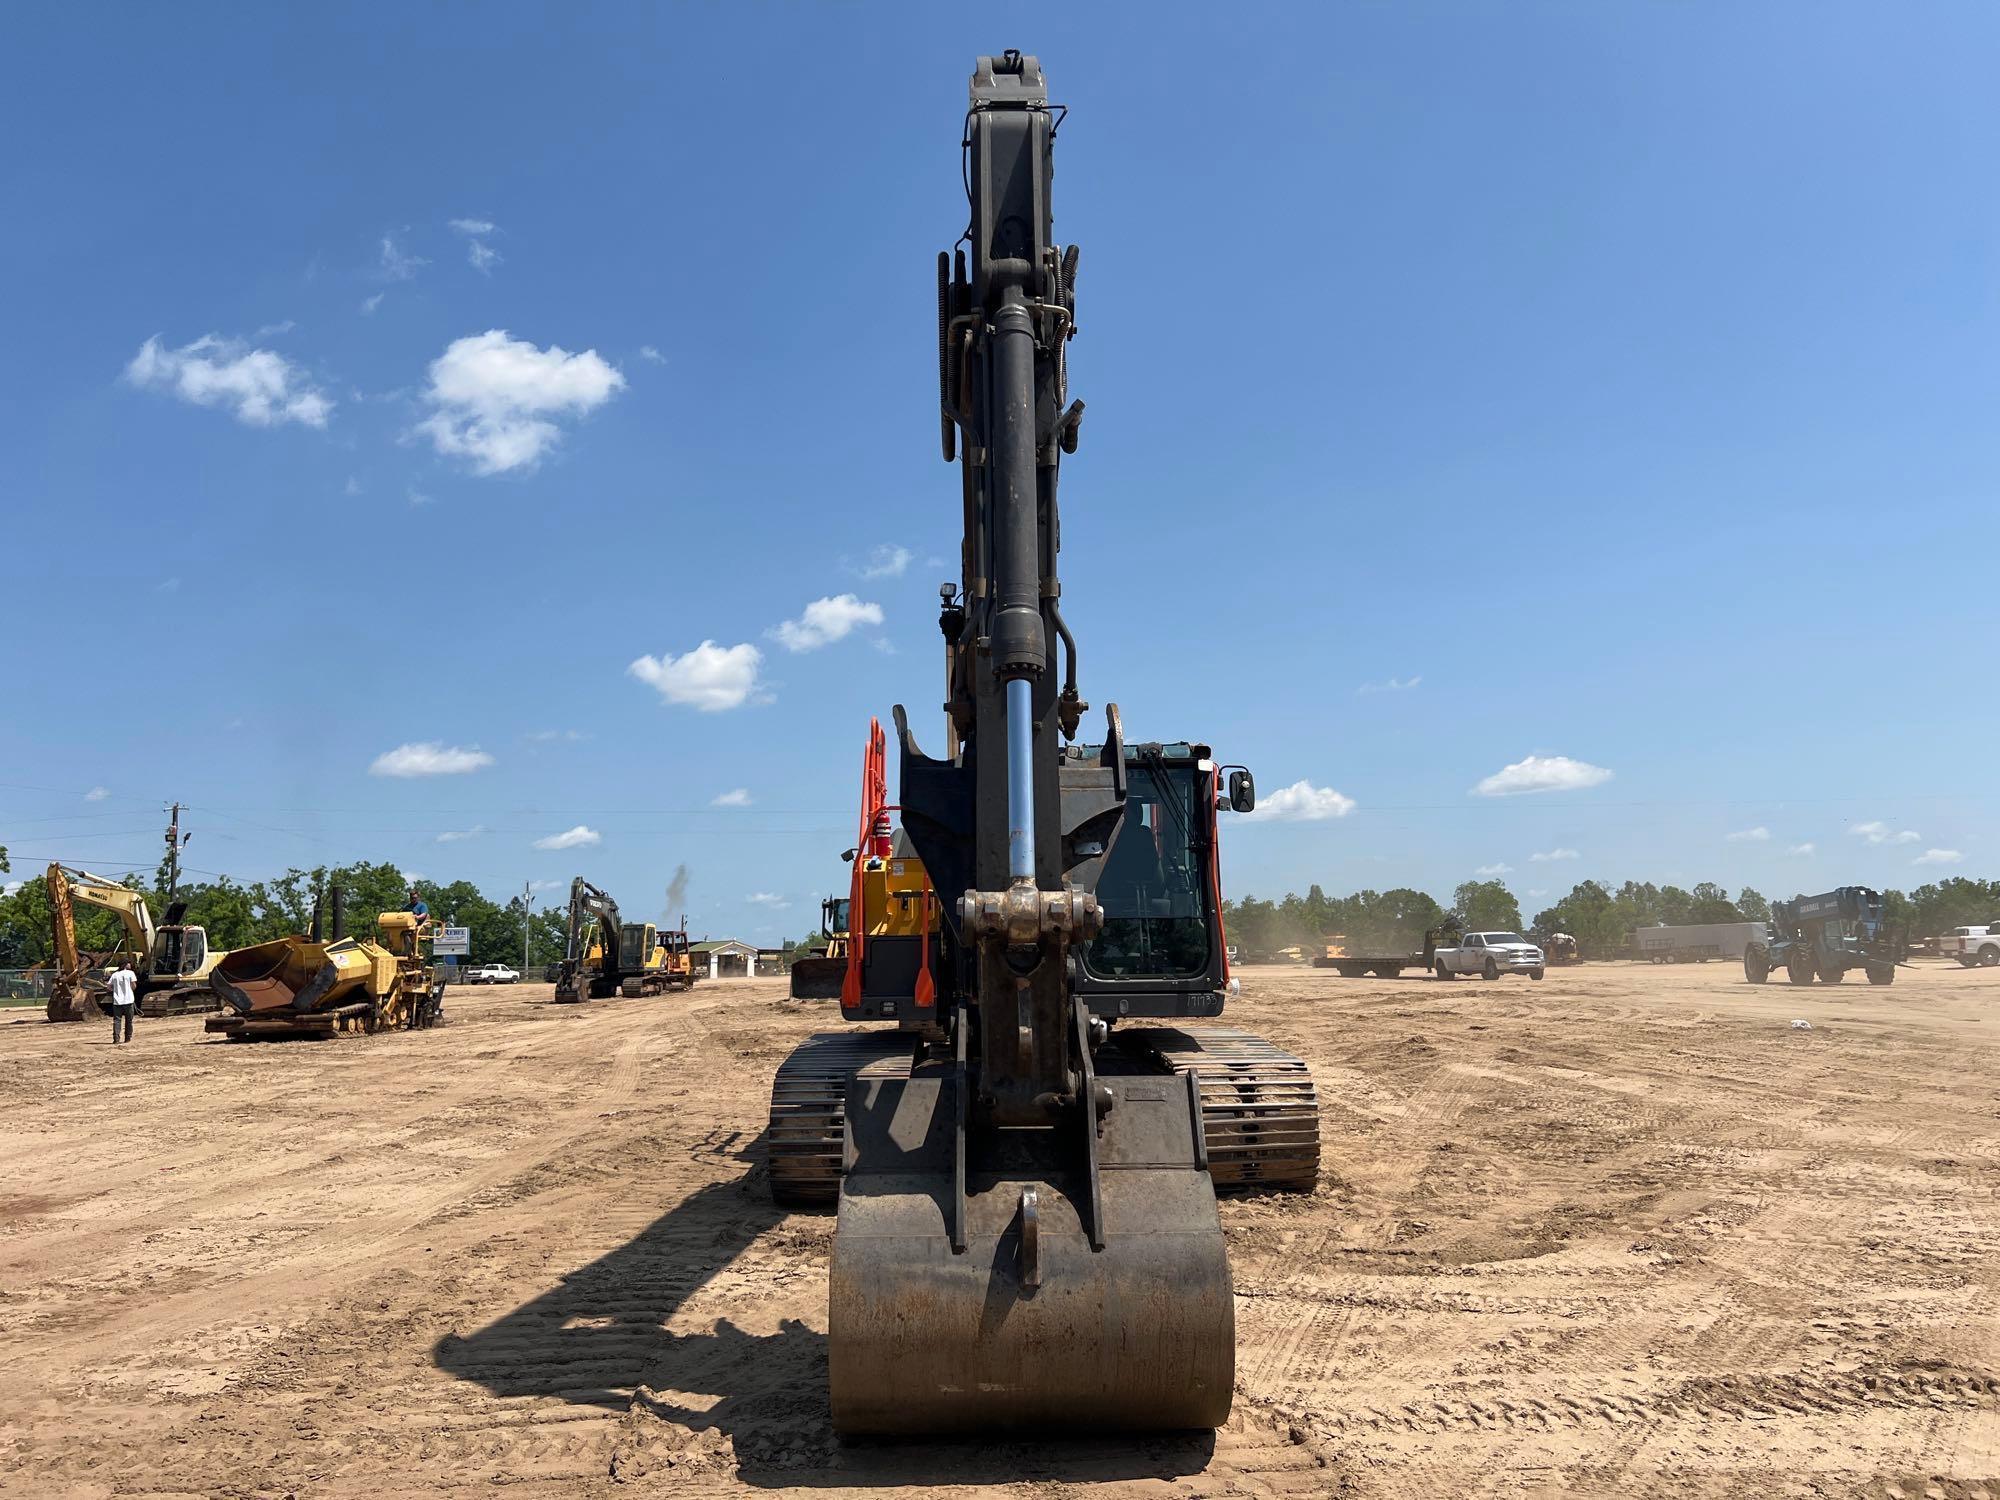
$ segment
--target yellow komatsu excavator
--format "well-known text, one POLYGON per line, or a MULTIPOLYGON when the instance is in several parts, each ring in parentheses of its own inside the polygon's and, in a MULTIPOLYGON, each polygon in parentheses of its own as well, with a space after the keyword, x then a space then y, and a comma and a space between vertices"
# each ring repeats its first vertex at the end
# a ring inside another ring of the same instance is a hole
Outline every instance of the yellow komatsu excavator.
POLYGON ((137 973, 140 1010, 147 1017, 213 1011, 219 1003, 208 979, 225 954, 210 950, 204 927, 183 923, 184 903, 170 903, 163 923, 155 925, 145 894, 118 882, 58 864, 49 865, 46 880, 58 970, 46 1008, 50 1021, 78 1021, 100 1017, 108 971, 129 960, 137 973), (111 911, 123 928, 121 946, 103 953, 85 953, 78 944, 75 909, 78 903, 111 911))

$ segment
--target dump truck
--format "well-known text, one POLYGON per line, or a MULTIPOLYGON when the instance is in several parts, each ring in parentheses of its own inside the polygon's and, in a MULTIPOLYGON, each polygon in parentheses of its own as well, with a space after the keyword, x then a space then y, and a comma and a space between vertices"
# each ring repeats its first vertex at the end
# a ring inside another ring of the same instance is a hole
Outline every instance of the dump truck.
POLYGON ((1885 903, 1880 893, 1865 887, 1843 887, 1827 893, 1772 903, 1771 917, 1762 934, 1743 949, 1742 959, 1746 981, 1764 984, 1772 971, 1783 968, 1792 984, 1839 983, 1851 969, 1862 969, 1871 984, 1891 984, 1905 948, 1891 936, 1884 917, 1885 903))
POLYGON ((344 936, 336 913, 333 940, 321 941, 315 936, 289 936, 226 954, 210 976, 224 1010, 204 1021, 204 1030, 237 1041, 330 1037, 341 1033, 430 1028, 442 1022, 444 983, 425 953, 437 930, 427 918, 408 911, 380 913, 374 941, 344 936))
MULTIPOLYGON (((924 752, 901 705, 894 710, 900 824, 939 899, 937 940, 884 1024, 901 1046, 873 1058, 824 1062, 840 1085, 842 1160, 829 1280, 827 1359, 831 1417, 841 1434, 1214 1428, 1229 1418, 1234 1380, 1234 1296, 1211 1170, 1217 1137, 1230 1137, 1239 1162, 1317 1160, 1317 1103, 1305 1065, 1249 1033, 1212 1025, 1227 1000, 1216 812, 1254 808, 1254 780, 1195 741, 1129 743, 1116 704, 1106 706, 1101 739, 1082 739, 1077 643, 1062 616, 1057 488, 1060 455, 1076 450, 1083 403, 1068 400, 1066 348, 1075 327, 1076 249, 1052 243, 1050 196, 1055 115, 1037 60, 1014 51, 978 60, 963 135, 971 223, 960 250, 938 257, 941 448, 962 466, 961 579, 942 590, 948 732, 937 756, 924 752)), ((811 1038, 804 1051, 847 1045, 861 1031, 811 1038)))
POLYGON ((46 1016, 51 1021, 77 1021, 101 1017, 109 971, 130 960, 137 976, 140 1013, 149 1017, 214 1011, 219 1003, 208 978, 225 954, 210 950, 204 927, 183 922, 187 903, 169 902, 162 923, 155 925, 145 895, 118 882, 52 862, 45 877, 58 970, 47 999, 46 1016), (85 953, 78 945, 75 909, 77 902, 113 912, 123 929, 121 945, 105 952, 85 953))
POLYGON ((565 953, 556 974, 554 999, 561 1004, 616 995, 634 997, 690 988, 695 980, 684 917, 680 929, 662 929, 649 922, 622 922, 616 902, 605 892, 580 876, 574 878, 566 925, 565 953))

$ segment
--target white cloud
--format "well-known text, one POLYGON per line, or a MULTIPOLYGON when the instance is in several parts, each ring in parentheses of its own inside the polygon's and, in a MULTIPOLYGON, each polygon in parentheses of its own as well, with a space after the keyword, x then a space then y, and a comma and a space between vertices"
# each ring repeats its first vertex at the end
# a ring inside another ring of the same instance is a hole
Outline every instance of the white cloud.
POLYGON ((1812 842, 1804 842, 1790 846, 1787 850, 1787 854, 1793 856, 1805 856, 1813 854, 1816 850, 1816 845, 1812 842))
POLYGON ((1487 878, 1502 876, 1512 872, 1513 867, 1503 862, 1500 862, 1477 867, 1473 873, 1478 877, 1487 878))
POLYGON ((786 620, 767 633, 793 652, 810 651, 841 640, 862 624, 881 625, 884 617, 880 605, 862 601, 852 592, 811 601, 798 620, 786 620))
POLYGON ((529 741, 539 743, 549 743, 559 741, 578 742, 588 738, 583 732, 573 729, 547 729, 531 732, 525 736, 529 741))
POLYGON ((294 330, 297 326, 294 320, 287 319, 282 321, 262 325, 252 334, 253 338, 260 338, 282 335, 294 330))
POLYGON ((745 900, 750 904, 773 909, 782 909, 789 906, 790 902, 782 894, 759 891, 746 896, 745 900))
POLYGON ((1768 842, 1772 835, 1767 827, 1759 825, 1754 827, 1731 832, 1726 835, 1726 842, 1768 842))
POLYGON ((311 383, 301 368, 274 351, 251 348, 243 342, 209 334, 175 350, 164 347, 157 336, 148 339, 125 368, 125 377, 136 386, 166 391, 193 405, 224 408, 249 426, 270 426, 292 421, 323 430, 336 403, 311 383))
POLYGON ((468 263, 483 274, 490 275, 493 267, 503 261, 503 256, 482 241, 472 240, 467 247, 468 263))
POLYGON ((25 884, 25 878, 5 883, 0 889, 0 895, 11 896, 18 893, 25 884))
POLYGON ((360 311, 365 316, 372 316, 377 310, 385 298, 386 293, 376 293, 364 299, 360 305, 360 311))
POLYGON ((491 221, 471 218, 455 218, 448 221, 450 228, 457 233, 470 237, 490 236, 497 231, 497 225, 491 221))
POLYGON ((345 495, 349 497, 356 497, 363 493, 363 485, 356 476, 349 476, 345 482, 343 489, 345 495))
POLYGON ((648 362, 657 363, 665 363, 665 357, 656 347, 648 344, 640 346, 639 353, 640 358, 648 362))
POLYGON ((1848 831, 1852 834, 1864 838, 1868 844, 1877 845, 1888 843, 1899 844, 1915 843, 1920 841, 1920 834, 1912 830, 1894 830, 1886 823, 1879 821, 1869 821, 1852 825, 1848 831))
POLYGON ((83 797, 88 802, 97 802, 108 799, 112 795, 108 788, 98 785, 89 790, 83 797))
POLYGON ((1547 888, 1536 888, 1525 891, 1525 895, 1531 899, 1540 898, 1545 897, 1548 893, 1547 888))
POLYGON ((1911 862, 1913 865, 1924 866, 1950 865, 1962 862, 1964 856, 1960 851, 1948 849, 1930 848, 1911 862))
POLYGON ((1581 857, 1578 850, 1571 848, 1559 847, 1549 851, 1532 853, 1530 857, 1531 862, 1547 862, 1572 861, 1581 857))
POLYGON ((1567 757, 1529 755, 1521 761, 1507 765, 1500 771, 1484 778, 1472 790, 1476 795, 1500 796, 1563 790, 1576 790, 1600 785, 1614 776, 1611 770, 1567 757))
POLYGON ((1358 693, 1365 694, 1408 691, 1419 685, 1422 680, 1421 675, 1414 675, 1407 679, 1400 679, 1392 676, 1381 683, 1368 682, 1363 684, 1357 689, 1358 693))
POLYGON ((719 808, 745 808, 752 805, 753 799, 748 789, 739 787, 724 792, 713 798, 710 805, 719 808))
POLYGON ((539 850, 556 851, 601 844, 602 834, 585 825, 579 824, 561 833, 534 840, 533 847, 539 850))
POLYGON ((559 879, 544 879, 529 881, 529 888, 531 892, 539 892, 562 888, 568 883, 559 879))
POLYGON ((434 842, 444 844, 467 840, 481 835, 488 831, 483 825, 476 825, 467 830, 442 832, 436 836, 434 842))
POLYGON ((435 503, 434 497, 412 487, 407 492, 408 503, 413 507, 424 507, 435 503))
POLYGON ((1260 796, 1255 809, 1244 816, 1249 820, 1294 822, 1301 821, 1317 821, 1345 817, 1356 807, 1355 800, 1331 788, 1316 787, 1308 780, 1302 779, 1288 786, 1260 796))
POLYGON ((160 581, 156 586, 156 591, 167 593, 174 593, 179 591, 182 581, 179 576, 171 576, 160 581))
POLYGON ((469 773, 493 764, 495 758, 476 747, 447 747, 438 741, 406 743, 377 757, 369 768, 372 775, 404 778, 469 773))
POLYGON ((429 366, 429 385, 423 397, 434 409, 415 429, 429 437, 439 454, 468 458, 477 474, 493 474, 534 466, 562 437, 556 418, 587 414, 606 403, 627 384, 622 374, 591 349, 574 354, 552 344, 545 350, 498 329, 456 340, 429 366))
POLYGON ((630 664, 627 672, 658 690, 667 702, 693 707, 707 713, 737 708, 759 691, 758 673, 763 659, 760 649, 747 643, 724 648, 707 639, 684 655, 642 656, 630 664))
POLYGON ((883 544, 872 548, 868 562, 861 570, 861 576, 868 579, 901 577, 906 571, 914 555, 909 549, 899 545, 883 544))
POLYGON ((422 267, 430 263, 426 258, 405 253, 399 249, 392 237, 386 234, 380 239, 378 273, 382 279, 389 281, 405 281, 413 278, 422 267))

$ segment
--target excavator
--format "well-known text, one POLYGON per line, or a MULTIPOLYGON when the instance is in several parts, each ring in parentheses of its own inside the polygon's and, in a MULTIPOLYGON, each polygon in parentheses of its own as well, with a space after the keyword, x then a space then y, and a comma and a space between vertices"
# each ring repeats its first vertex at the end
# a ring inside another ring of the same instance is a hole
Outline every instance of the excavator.
POLYGON ((184 923, 185 903, 175 902, 166 907, 164 922, 156 926, 144 894, 118 882, 52 863, 46 877, 58 971, 50 990, 46 1013, 49 1021, 77 1021, 101 1017, 101 997, 109 990, 102 972, 129 959, 137 972, 140 1013, 148 1017, 215 1011, 219 1002, 208 978, 225 953, 210 950, 204 927, 184 923), (123 927, 123 944, 105 953, 84 953, 78 945, 75 910, 77 902, 111 911, 123 927))
MULTIPOLYGON (((1058 122, 1037 59, 1012 51, 977 61, 962 141, 970 227, 937 268, 943 454, 962 465, 962 580, 944 589, 940 623, 947 647, 947 737, 936 757, 922 750, 902 706, 895 709, 901 827, 940 899, 935 945, 919 932, 918 966, 892 1017, 899 1047, 857 1065, 842 1078, 841 1155, 829 1282, 828 1364, 831 1417, 843 1435, 1215 1428, 1229 1417, 1234 1371, 1233 1285, 1217 1204, 1213 1142, 1234 1107, 1249 1160, 1317 1161, 1317 1102, 1303 1064, 1247 1033, 1187 1024, 1221 1015, 1228 988, 1215 833, 1217 808, 1253 809, 1254 780, 1192 741, 1127 743, 1115 704, 1096 743, 1082 741, 1076 643, 1062 616, 1056 481, 1061 454, 1075 452, 1083 403, 1067 401, 1066 345, 1075 328, 1076 250, 1051 241, 1052 144, 1058 122), (1259 1143, 1275 1128, 1311 1138, 1275 1149, 1259 1143)), ((866 1018, 866 983, 842 1000, 843 1016, 866 1018)))
POLYGON ((886 793, 885 738, 878 721, 872 721, 864 758, 861 821, 857 844, 842 855, 852 865, 849 896, 822 903, 822 929, 829 940, 825 956, 795 960, 790 973, 790 993, 794 999, 842 999, 850 1011, 864 988, 878 999, 868 1017, 894 1016, 897 997, 911 993, 929 969, 927 955, 938 931, 938 902, 922 864, 906 837, 892 829, 886 793))
POLYGON ((623 923, 616 903, 606 892, 579 876, 573 879, 566 929, 565 955, 558 966, 554 998, 557 1003, 572 1003, 619 994, 630 997, 690 988, 695 981, 684 917, 680 930, 662 930, 652 923, 623 923))

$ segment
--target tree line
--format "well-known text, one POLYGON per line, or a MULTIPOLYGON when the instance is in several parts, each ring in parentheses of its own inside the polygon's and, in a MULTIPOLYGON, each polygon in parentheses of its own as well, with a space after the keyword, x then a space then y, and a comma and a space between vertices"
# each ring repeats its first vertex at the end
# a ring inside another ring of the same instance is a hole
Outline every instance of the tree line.
MULTIPOLYGON (((371 937, 378 913, 406 909, 411 884, 394 864, 361 862, 336 867, 291 868, 275 878, 242 885, 225 876, 208 881, 179 883, 174 899, 188 903, 184 921, 205 928, 212 949, 234 949, 309 931, 318 907, 324 936, 331 937, 331 890, 340 888, 347 935, 371 937)), ((469 928, 472 962, 520 962, 525 931, 530 968, 560 959, 566 936, 567 904, 534 908, 522 894, 498 904, 468 881, 417 880, 413 885, 438 921, 469 928)), ((53 960, 52 922, 45 874, 23 880, 14 893, 0 897, 0 968, 19 968, 53 960)), ((123 933, 114 914, 77 902, 75 912, 80 948, 99 951, 119 945, 123 933)), ((167 902, 165 867, 149 882, 130 874, 122 883, 145 894, 156 921, 162 920, 167 902)))
MULTIPOLYGON (((1517 899, 1500 880, 1472 880, 1457 885, 1448 907, 1425 892, 1407 888, 1329 896, 1317 885, 1274 901, 1252 897, 1223 903, 1228 938, 1247 954, 1262 954, 1342 936, 1353 949, 1386 953, 1415 950, 1433 929, 1519 931, 1545 943, 1557 931, 1575 936, 1585 957, 1614 957, 1628 952, 1633 931, 1647 926, 1769 920, 1771 903, 1759 892, 1746 886, 1732 899, 1723 886, 1707 881, 1688 888, 1630 881, 1616 887, 1587 879, 1526 923, 1517 899)), ((1906 891, 1884 891, 1887 922, 1916 940, 1960 926, 2000 921, 2000 882, 1954 877, 1906 891)))

